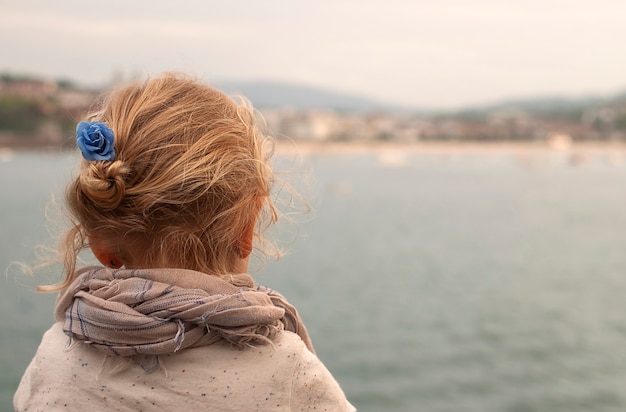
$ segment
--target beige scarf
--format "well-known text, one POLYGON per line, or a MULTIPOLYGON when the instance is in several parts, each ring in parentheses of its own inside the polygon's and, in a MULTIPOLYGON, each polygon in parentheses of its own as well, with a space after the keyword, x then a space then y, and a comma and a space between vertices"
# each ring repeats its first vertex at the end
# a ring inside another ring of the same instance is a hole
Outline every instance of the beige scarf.
POLYGON ((156 355, 170 353, 187 348, 212 344, 222 338, 240 347, 271 341, 276 334, 283 329, 297 333, 313 353, 313 348, 306 330, 295 308, 288 303, 282 295, 265 287, 255 287, 253 279, 247 274, 241 274, 219 277, 185 269, 114 270, 98 267, 87 267, 78 271, 75 280, 58 296, 55 314, 58 321, 64 321, 64 330, 72 339, 88 343, 97 348, 121 356, 131 356, 139 354, 156 355))

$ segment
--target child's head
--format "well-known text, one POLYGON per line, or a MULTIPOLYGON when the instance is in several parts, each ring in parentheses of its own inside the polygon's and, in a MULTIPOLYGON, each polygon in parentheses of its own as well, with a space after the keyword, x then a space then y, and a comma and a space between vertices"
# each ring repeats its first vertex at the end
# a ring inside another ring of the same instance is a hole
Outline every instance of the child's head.
POLYGON ((113 93, 101 109, 89 117, 90 121, 105 122, 114 133, 115 159, 111 161, 82 161, 79 173, 68 187, 66 201, 75 225, 68 231, 65 241, 65 256, 66 282, 70 281, 76 265, 76 254, 91 241, 97 242, 115 250, 127 267, 176 267, 196 270, 211 274, 232 273, 236 262, 250 253, 253 230, 270 225, 275 219, 275 212, 269 196, 272 173, 263 136, 257 128, 251 108, 246 103, 239 105, 219 91, 180 75, 166 74, 143 83, 132 84, 113 93))

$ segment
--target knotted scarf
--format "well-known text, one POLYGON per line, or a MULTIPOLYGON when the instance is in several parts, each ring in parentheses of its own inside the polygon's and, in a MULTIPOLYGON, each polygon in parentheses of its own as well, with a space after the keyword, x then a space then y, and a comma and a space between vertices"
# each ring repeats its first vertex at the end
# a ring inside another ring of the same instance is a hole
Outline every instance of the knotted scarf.
POLYGON ((223 338, 239 347, 270 341, 280 330, 288 330, 298 334, 313 353, 313 348, 306 330, 295 308, 288 303, 282 295, 266 287, 255 287, 252 277, 246 273, 219 277, 183 269, 165 269, 115 270, 99 267, 88 267, 79 270, 74 280, 58 297, 55 312, 56 319, 64 322, 64 330, 73 340, 85 342, 97 348, 119 356, 131 356, 139 354, 157 355, 171 353, 187 348, 211 344, 223 338))

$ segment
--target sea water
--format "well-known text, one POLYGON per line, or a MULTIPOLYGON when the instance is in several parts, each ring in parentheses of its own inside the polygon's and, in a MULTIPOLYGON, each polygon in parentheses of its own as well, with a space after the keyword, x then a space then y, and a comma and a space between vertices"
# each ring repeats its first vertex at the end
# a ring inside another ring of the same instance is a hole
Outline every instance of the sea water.
MULTIPOLYGON (((285 161, 278 152, 277 169, 306 171, 301 175, 290 173, 284 177, 303 177, 304 195, 311 203, 311 214, 297 215, 276 234, 290 250, 280 261, 266 263, 255 276, 257 281, 281 292, 300 310, 319 355, 360 411, 512 411, 626 411, 626 152, 607 150, 574 153, 545 150, 413 150, 380 148, 374 151, 306 153, 299 162, 285 161)), ((0 159, 0 265, 3 275, 0 291, 0 410, 10 411, 12 395, 45 330, 51 324, 54 296, 34 293, 34 285, 59 280, 54 269, 31 278, 23 275, 11 261, 32 262, 35 246, 49 239, 45 214, 52 193, 58 198, 76 160, 75 154, 19 153, 0 159)))

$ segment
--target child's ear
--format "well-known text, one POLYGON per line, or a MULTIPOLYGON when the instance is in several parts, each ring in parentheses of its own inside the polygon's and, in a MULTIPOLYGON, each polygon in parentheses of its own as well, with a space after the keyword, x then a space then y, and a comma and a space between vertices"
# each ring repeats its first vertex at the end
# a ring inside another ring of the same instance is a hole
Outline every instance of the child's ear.
POLYGON ((255 225, 255 221, 253 221, 247 225, 241 237, 238 252, 240 258, 244 259, 248 258, 252 251, 253 247, 254 229, 255 225))
POLYGON ((264 196, 259 196, 256 200, 255 210, 254 215, 254 219, 245 227, 241 237, 238 252, 240 258, 244 259, 248 258, 251 253, 253 249, 254 230, 256 223, 256 219, 263 205, 265 198, 264 196))
POLYGON ((101 264, 107 267, 114 268, 116 269, 122 267, 124 263, 117 252, 107 243, 94 236, 89 236, 89 245, 92 252, 101 264))

